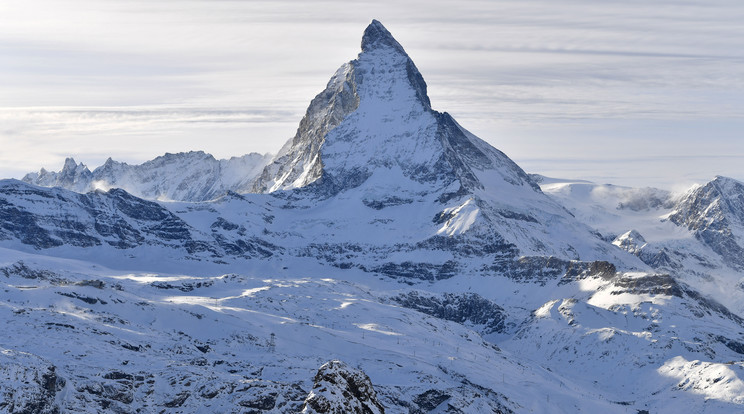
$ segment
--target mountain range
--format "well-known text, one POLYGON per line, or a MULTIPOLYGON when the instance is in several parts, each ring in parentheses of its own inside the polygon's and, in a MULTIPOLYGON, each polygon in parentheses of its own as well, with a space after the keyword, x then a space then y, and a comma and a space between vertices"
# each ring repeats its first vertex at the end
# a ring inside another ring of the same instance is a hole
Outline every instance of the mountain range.
POLYGON ((359 57, 341 66, 311 103, 295 134, 275 156, 251 154, 222 161, 202 152, 167 154, 137 166, 109 160, 93 171, 69 158, 59 173, 42 170, 18 180, 0 180, 0 309, 8 332, 0 342, 0 413, 98 412, 515 413, 528 412, 736 412, 744 408, 744 183, 723 176, 679 194, 652 188, 631 188, 528 174, 503 153, 466 130, 451 115, 432 109, 425 80, 407 53, 380 22, 374 20, 364 31, 359 57))
POLYGON ((252 182, 271 158, 269 154, 264 155, 253 153, 224 160, 217 160, 211 155, 198 150, 186 153, 166 154, 139 165, 131 165, 108 158, 104 164, 91 172, 84 164, 77 164, 73 158, 67 158, 61 171, 52 173, 43 168, 38 172, 26 174, 22 181, 45 187, 59 187, 78 192, 85 192, 115 188, 123 189, 133 195, 147 199, 167 201, 207 201, 220 196, 229 191, 244 191, 251 188, 252 182))

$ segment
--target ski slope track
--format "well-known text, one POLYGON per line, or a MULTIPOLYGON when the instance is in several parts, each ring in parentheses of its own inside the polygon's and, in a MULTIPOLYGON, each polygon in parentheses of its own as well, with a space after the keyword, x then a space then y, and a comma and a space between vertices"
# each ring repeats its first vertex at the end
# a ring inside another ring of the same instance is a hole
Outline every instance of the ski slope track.
POLYGON ((362 36, 361 54, 338 69, 322 92, 313 99, 295 134, 274 157, 251 154, 222 161, 202 152, 168 154, 136 166, 110 160, 93 171, 69 158, 62 171, 31 173, 22 180, 0 180, 0 317, 4 328, 0 343, 0 413, 529 413, 730 413, 744 410, 744 184, 722 176, 680 195, 657 189, 639 189, 529 175, 503 153, 467 131, 448 114, 432 109, 425 80, 409 56, 381 23, 373 20, 362 36))

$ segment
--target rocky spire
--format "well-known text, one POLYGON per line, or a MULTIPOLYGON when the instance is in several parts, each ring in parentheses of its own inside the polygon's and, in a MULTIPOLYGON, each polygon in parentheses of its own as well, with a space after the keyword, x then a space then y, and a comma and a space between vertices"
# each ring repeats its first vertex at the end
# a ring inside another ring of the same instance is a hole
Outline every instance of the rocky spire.
POLYGON ((80 192, 84 192, 88 191, 88 186, 93 173, 82 163, 77 164, 73 158, 67 157, 62 169, 58 172, 48 171, 43 168, 37 173, 30 173, 23 177, 23 181, 41 186, 50 187, 61 187, 80 192))
MULTIPOLYGON (((404 65, 407 79, 411 86, 415 91, 418 99, 426 109, 431 110, 431 104, 427 92, 427 86, 422 76, 413 62, 403 48, 386 28, 378 20, 373 20, 364 31, 361 46, 362 52, 359 56, 356 62, 374 61, 371 66, 377 69, 382 69, 381 73, 387 73, 392 74, 391 67, 397 65, 404 65), (383 57, 375 59, 364 59, 371 56, 383 57)), ((375 76, 380 76, 379 73, 375 76)))
MULTIPOLYGON (((356 59, 342 66, 331 79, 324 90, 313 99, 295 135, 282 149, 257 179, 252 188, 253 192, 269 192, 304 187, 319 180, 324 174, 328 178, 325 160, 321 148, 329 143, 325 140, 336 127, 363 104, 369 108, 374 106, 373 116, 389 122, 402 114, 415 114, 419 116, 432 113, 425 81, 413 62, 402 47, 379 21, 373 20, 363 33, 361 45, 362 51, 356 59)), ((333 184, 344 186, 364 181, 366 174, 356 174, 359 179, 353 183, 333 184)), ((370 152, 373 148, 361 148, 366 144, 359 141, 359 150, 370 152)), ((363 156, 357 160, 363 163, 370 161, 363 156)), ((346 134, 345 140, 352 138, 350 134, 346 134)), ((379 143, 369 146, 380 148, 379 143)))
POLYGON ((406 53, 401 45, 397 42, 389 31, 377 20, 372 20, 372 21, 365 30, 362 39, 361 48, 363 53, 380 47, 387 47, 392 48, 398 52, 405 55, 406 53))
MULTIPOLYGON (((427 85, 413 62, 402 47, 379 21, 373 20, 362 35, 361 52, 356 59, 342 66, 331 79, 325 89, 313 99, 295 135, 264 170, 252 187, 252 192, 273 193, 293 199, 328 198, 353 189, 364 194, 366 205, 376 207, 435 199, 442 203, 453 202, 466 203, 468 198, 478 194, 510 194, 509 202, 523 206, 530 205, 540 190, 524 171, 504 154, 465 130, 450 115, 432 110, 427 93, 427 85), (531 202, 518 202, 515 194, 531 202), (288 195, 277 191, 297 190, 288 195)), ((504 217, 524 217, 528 223, 530 215, 521 213, 504 217)), ((499 201, 498 220, 502 220, 503 201, 499 201)), ((550 208, 564 214, 557 205, 549 204, 550 208)))
POLYGON ((350 367, 342 361, 334 360, 321 366, 315 376, 313 388, 305 401, 302 411, 303 414, 344 414, 348 413, 371 414, 384 414, 384 408, 377 399, 376 393, 368 376, 362 371, 350 367))

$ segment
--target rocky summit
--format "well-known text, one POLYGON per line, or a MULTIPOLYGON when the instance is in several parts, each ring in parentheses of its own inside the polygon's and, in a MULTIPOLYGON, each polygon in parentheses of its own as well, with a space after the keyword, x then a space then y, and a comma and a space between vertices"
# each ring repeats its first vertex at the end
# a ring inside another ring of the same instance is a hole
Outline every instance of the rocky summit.
POLYGON ((744 409, 744 282, 742 255, 744 228, 744 184, 722 176, 682 194, 651 188, 640 189, 529 175, 503 153, 466 130, 451 115, 433 109, 424 78, 402 46, 380 22, 374 20, 363 33, 360 55, 337 70, 325 87, 311 102, 295 134, 275 156, 248 155, 220 161, 202 152, 167 154, 137 166, 110 160, 93 171, 69 158, 60 172, 41 170, 21 180, 0 180, 0 317, 5 322, 0 347, 0 413, 189 412, 305 413, 618 413, 737 412, 744 409))

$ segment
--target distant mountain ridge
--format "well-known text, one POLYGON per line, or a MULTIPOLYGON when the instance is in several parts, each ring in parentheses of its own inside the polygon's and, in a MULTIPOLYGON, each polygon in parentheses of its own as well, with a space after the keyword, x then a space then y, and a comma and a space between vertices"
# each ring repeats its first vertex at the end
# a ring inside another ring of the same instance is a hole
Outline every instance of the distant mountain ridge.
POLYGON ((36 173, 30 173, 23 177, 22 181, 45 187, 58 187, 82 193, 98 189, 121 188, 136 196, 150 200, 179 201, 207 201, 223 195, 229 191, 245 192, 266 163, 271 159, 271 155, 254 153, 228 159, 218 160, 203 151, 193 151, 173 154, 169 153, 138 165, 133 165, 108 159, 104 164, 91 171, 82 163, 76 164, 73 158, 66 158, 63 168, 60 172, 53 172, 42 169, 36 173))

